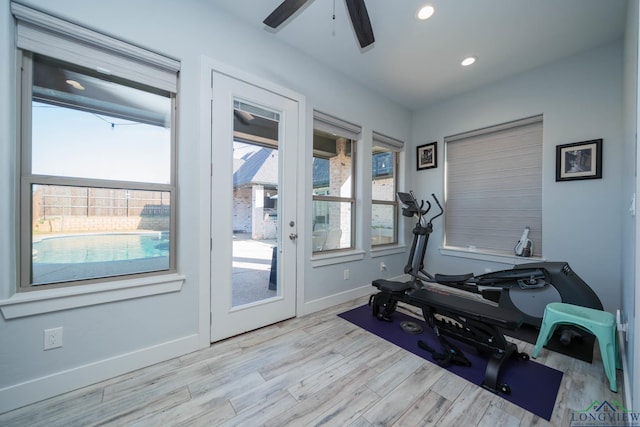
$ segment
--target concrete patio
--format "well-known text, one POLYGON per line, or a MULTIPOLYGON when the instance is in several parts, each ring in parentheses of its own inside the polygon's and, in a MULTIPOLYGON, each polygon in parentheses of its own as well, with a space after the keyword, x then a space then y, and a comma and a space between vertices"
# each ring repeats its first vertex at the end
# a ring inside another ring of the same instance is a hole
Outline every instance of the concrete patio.
POLYGON ((276 245, 276 239, 262 240, 255 240, 251 239, 251 233, 235 233, 233 242, 232 297, 232 303, 234 307, 255 302, 276 296, 278 291, 269 289, 269 283, 273 250, 276 245))

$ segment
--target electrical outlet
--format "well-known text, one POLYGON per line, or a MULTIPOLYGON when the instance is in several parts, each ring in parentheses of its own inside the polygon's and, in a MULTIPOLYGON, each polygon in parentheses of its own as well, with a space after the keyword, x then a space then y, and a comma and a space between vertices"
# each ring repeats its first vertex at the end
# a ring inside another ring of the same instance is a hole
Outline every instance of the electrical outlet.
POLYGON ((349 269, 345 269, 343 273, 343 278, 344 280, 348 280, 350 277, 350 271, 349 269))
POLYGON ((44 330, 44 350, 47 350, 55 348, 62 347, 63 329, 61 326, 56 328, 48 329, 44 330))
POLYGON ((386 270, 387 268, 386 264, 384 262, 380 262, 379 268, 381 272, 386 270))

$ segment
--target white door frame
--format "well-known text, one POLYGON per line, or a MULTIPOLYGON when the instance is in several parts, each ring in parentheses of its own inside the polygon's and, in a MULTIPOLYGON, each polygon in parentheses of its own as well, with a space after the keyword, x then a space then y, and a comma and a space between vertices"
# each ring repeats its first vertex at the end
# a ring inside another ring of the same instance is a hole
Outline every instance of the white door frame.
MULTIPOLYGON (((210 346, 211 326, 211 278, 212 274, 211 255, 212 242, 211 217, 211 186, 214 173, 211 165, 212 145, 212 129, 211 125, 212 101, 211 81, 213 72, 219 72, 287 98, 296 101, 298 105, 298 123, 297 140, 301 143, 297 154, 298 160, 298 183, 304 183, 306 170, 303 166, 304 162, 306 134, 306 110, 305 97, 296 92, 222 63, 202 55, 201 60, 199 89, 200 93, 200 146, 199 152, 200 163, 199 184, 200 201, 198 212, 200 236, 197 246, 197 257, 199 264, 198 294, 199 302, 198 326, 199 334, 199 347, 204 348, 210 346)), ((296 247, 296 257, 298 261, 296 272, 296 313, 302 313, 304 297, 304 247, 306 241, 303 216, 305 195, 304 185, 298 185, 296 192, 297 204, 296 208, 298 241, 296 247)))

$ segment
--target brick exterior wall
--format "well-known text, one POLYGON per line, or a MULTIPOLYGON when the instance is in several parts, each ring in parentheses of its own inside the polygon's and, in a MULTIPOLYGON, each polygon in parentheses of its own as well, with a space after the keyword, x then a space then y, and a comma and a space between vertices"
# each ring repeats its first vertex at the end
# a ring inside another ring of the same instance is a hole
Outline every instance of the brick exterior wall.
POLYGON ((252 206, 251 208, 252 196, 251 188, 243 187, 234 190, 233 195, 234 200, 233 207, 233 231, 236 233, 251 233, 251 225, 252 221, 251 216, 252 206))
MULTIPOLYGON (((277 220, 276 209, 264 208, 264 200, 266 191, 262 185, 254 184, 253 186, 234 189, 233 218, 233 229, 234 233, 251 233, 252 239, 259 240, 268 240, 277 238, 277 220)), ((269 194, 273 195, 274 189, 268 190, 269 194)))
MULTIPOLYGON (((344 197, 353 197, 353 176, 352 178, 353 167, 352 163, 353 159, 353 155, 347 155, 347 144, 348 140, 344 138, 338 138, 336 141, 336 147, 337 155, 330 159, 329 195, 344 197)), ((331 203, 328 214, 329 219, 328 230, 341 229, 341 234, 339 248, 347 248, 351 246, 351 228, 352 224, 351 209, 342 209, 341 204, 331 203)))

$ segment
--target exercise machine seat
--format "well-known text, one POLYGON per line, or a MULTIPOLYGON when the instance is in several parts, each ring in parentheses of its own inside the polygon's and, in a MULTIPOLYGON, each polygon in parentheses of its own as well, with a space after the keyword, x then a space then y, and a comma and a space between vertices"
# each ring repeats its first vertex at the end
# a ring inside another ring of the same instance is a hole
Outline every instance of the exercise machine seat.
POLYGON ((400 294, 412 288, 411 282, 402 282, 390 280, 380 279, 372 281, 372 285, 382 291, 387 292, 394 294, 400 294))
POLYGON ((569 325, 578 327, 594 335, 598 342, 606 376, 608 378, 611 391, 617 392, 616 369, 619 365, 617 333, 617 327, 613 314, 604 311, 566 303, 555 302, 547 304, 545 308, 541 328, 531 357, 536 358, 539 352, 552 336, 557 326, 562 325, 569 325))

